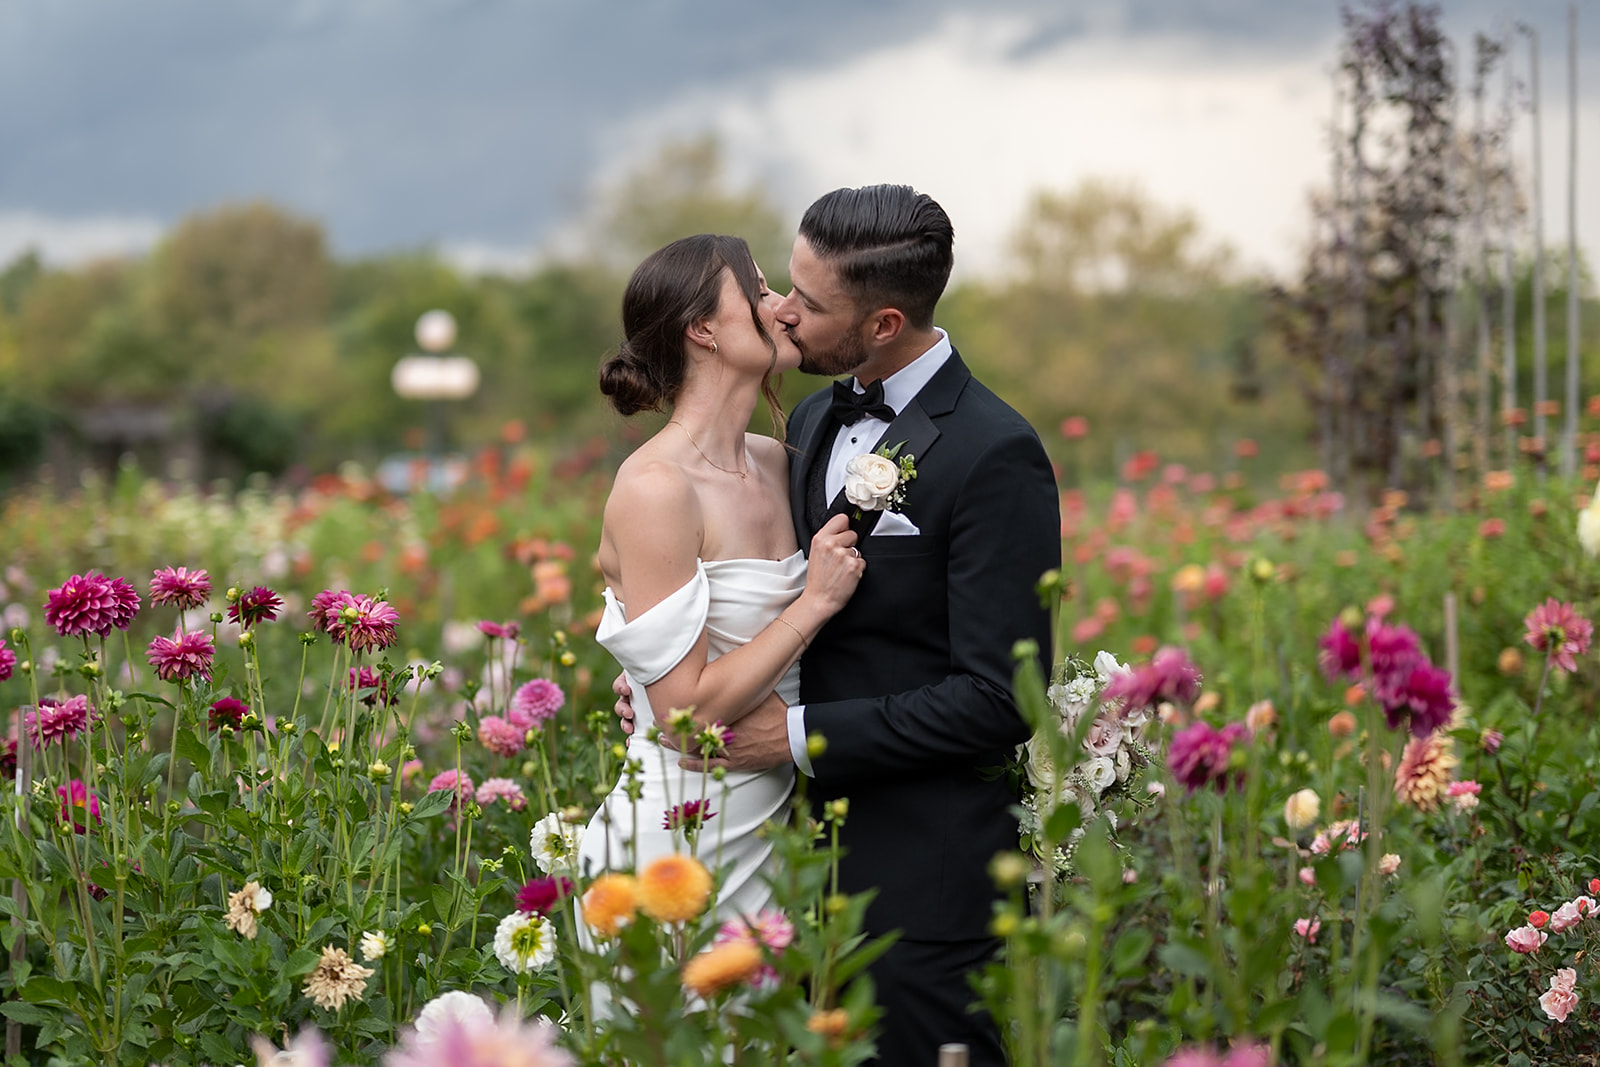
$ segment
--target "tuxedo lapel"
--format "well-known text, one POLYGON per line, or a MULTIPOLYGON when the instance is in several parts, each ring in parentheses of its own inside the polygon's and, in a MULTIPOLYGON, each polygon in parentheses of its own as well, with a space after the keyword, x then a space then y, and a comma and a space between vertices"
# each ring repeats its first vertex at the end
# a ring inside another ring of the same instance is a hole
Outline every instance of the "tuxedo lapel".
POLYGON ((797 428, 793 443, 797 451, 790 464, 790 492, 791 512, 799 544, 808 551, 811 538, 815 531, 809 528, 807 517, 807 489, 813 465, 818 462, 823 441, 827 438, 825 430, 829 422, 830 409, 827 403, 814 403, 797 428))

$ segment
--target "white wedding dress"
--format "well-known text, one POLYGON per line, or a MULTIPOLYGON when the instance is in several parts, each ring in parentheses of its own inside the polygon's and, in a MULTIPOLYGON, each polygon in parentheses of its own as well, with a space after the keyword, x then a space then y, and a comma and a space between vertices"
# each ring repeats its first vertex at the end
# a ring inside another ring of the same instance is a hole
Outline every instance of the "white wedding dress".
MULTIPOLYGON (((631 688, 636 727, 628 743, 629 756, 641 761, 639 801, 629 798, 625 774, 594 815, 581 839, 577 868, 586 879, 608 870, 635 871, 660 855, 692 851, 681 830, 668 830, 664 824, 669 810, 705 795, 713 815, 699 831, 697 855, 708 868, 724 872, 716 903, 717 920, 753 915, 771 902, 771 890, 765 879, 773 846, 757 832, 768 819, 781 818, 794 784, 794 767, 787 765, 764 772, 729 772, 722 783, 678 768, 678 754, 646 739, 655 718, 644 687, 661 678, 680 662, 706 632, 709 661, 750 641, 803 592, 806 572, 806 557, 799 550, 785 560, 741 559, 698 561, 695 578, 632 620, 608 587, 596 639, 623 665, 631 688)), ((780 696, 791 704, 798 700, 798 664, 794 665, 776 688, 780 696)))

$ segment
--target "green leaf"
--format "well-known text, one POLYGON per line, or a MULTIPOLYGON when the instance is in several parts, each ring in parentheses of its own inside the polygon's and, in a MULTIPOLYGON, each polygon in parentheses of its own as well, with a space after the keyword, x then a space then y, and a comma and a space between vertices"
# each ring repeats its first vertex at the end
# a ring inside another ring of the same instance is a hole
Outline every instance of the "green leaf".
POLYGON ((410 815, 411 820, 425 819, 441 813, 449 807, 456 794, 453 791, 446 789, 442 789, 426 793, 415 805, 410 815))
POLYGON ((8 1018, 25 1025, 46 1026, 60 1022, 63 1008, 48 1008, 22 1001, 11 1000, 0 1005, 0 1012, 8 1018))
POLYGON ((1136 927, 1125 932, 1114 943, 1111 954, 1111 963, 1113 971, 1119 975, 1131 973, 1141 965, 1154 943, 1153 935, 1145 929, 1136 927))
POLYGON ((210 764, 210 751, 208 746, 193 730, 185 728, 179 731, 176 745, 178 757, 188 761, 203 775, 209 772, 210 764))
POLYGON ((1178 974, 1202 977, 1208 976, 1211 971, 1211 962, 1207 956, 1195 948, 1182 942, 1173 942, 1163 946, 1158 953, 1158 957, 1167 968, 1178 974))

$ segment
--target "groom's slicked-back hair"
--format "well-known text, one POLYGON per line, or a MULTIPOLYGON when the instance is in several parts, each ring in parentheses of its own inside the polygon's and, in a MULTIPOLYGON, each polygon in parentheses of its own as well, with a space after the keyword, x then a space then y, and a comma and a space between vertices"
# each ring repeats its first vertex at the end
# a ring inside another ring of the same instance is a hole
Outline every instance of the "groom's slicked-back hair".
POLYGON ((931 328, 935 307, 946 286, 953 264, 953 227, 947 214, 934 199, 905 185, 885 184, 835 190, 819 198, 805 213, 798 231, 818 256, 834 265, 842 284, 863 312, 883 307, 897 307, 915 329, 931 328))

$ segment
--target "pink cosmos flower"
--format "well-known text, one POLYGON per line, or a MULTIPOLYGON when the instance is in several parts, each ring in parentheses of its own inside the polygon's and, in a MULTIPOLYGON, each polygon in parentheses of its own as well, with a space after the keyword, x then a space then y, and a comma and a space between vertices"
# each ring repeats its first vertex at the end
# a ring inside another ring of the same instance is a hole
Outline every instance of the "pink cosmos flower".
POLYGON ((1320 930, 1320 919, 1313 917, 1296 919, 1293 926, 1295 934, 1302 937, 1309 943, 1315 943, 1317 935, 1320 930))
POLYGON ((1129 710, 1153 707, 1163 702, 1192 705, 1199 694, 1201 675, 1182 648, 1167 646, 1157 651, 1150 662, 1119 674, 1108 683, 1103 694, 1105 700, 1122 699, 1129 710))
POLYGON ((517 894, 517 911, 539 916, 546 916, 561 900, 573 897, 575 886, 571 879, 564 876, 547 876, 533 879, 524 884, 517 894))
POLYGON ((362 594, 339 593, 324 613, 327 631, 334 640, 345 644, 354 651, 382 650, 395 643, 399 614, 387 603, 362 594))
POLYGON ((1548 935, 1530 925, 1526 925, 1509 931, 1504 938, 1507 947, 1518 953, 1527 954, 1535 951, 1548 940, 1548 935))
MULTIPOLYGON (((1231 723, 1219 730, 1202 720, 1178 731, 1173 737, 1169 747, 1168 762, 1174 776, 1191 793, 1208 786, 1213 786, 1220 792, 1225 791, 1230 781, 1229 767, 1235 742, 1247 739, 1250 731, 1243 723, 1231 723)), ((1242 784, 1242 774, 1233 774, 1236 784, 1242 784)))
POLYGON ((159 678, 165 681, 185 681, 192 677, 210 678, 215 649, 210 635, 199 630, 187 632, 179 631, 170 638, 157 636, 148 645, 147 658, 159 678))
POLYGON ((1570 1013, 1577 1005, 1580 998, 1575 988, 1576 974, 1574 968, 1561 968, 1550 978, 1550 989, 1540 996, 1539 1001, 1541 1007, 1549 1018, 1557 1022, 1564 1022, 1570 1013))
POLYGON ((4 639, 0 639, 0 681, 8 680, 12 676, 17 660, 14 652, 7 647, 4 639))
POLYGON ((476 800, 480 806, 487 807, 497 801, 504 801, 512 811, 521 811, 527 806, 526 798, 519 785, 509 778, 495 777, 486 779, 476 790, 476 800))
POLYGON ((76 737, 98 720, 98 713, 89 703, 87 696, 81 694, 62 701, 51 697, 41 697, 37 709, 26 714, 24 718, 24 732, 32 738, 35 745, 41 747, 53 741, 65 741, 76 737))
POLYGON ((82 779, 74 778, 67 784, 56 789, 61 802, 60 818, 63 822, 72 821, 76 833, 82 834, 87 832, 86 826, 76 821, 78 812, 87 811, 88 817, 96 823, 100 822, 100 812, 97 796, 89 791, 82 779))
POLYGON ((1591 622, 1577 613, 1572 605, 1549 598, 1546 602, 1532 610, 1525 618, 1526 642, 1537 650, 1546 652, 1553 668, 1569 672, 1576 671, 1576 657, 1582 655, 1589 647, 1593 631, 1591 622))
POLYGON ((71 577, 60 587, 48 592, 44 612, 46 620, 63 637, 81 636, 92 633, 105 638, 113 628, 126 630, 140 608, 140 598, 131 585, 123 578, 108 579, 97 571, 71 577))
POLYGON ((430 783, 427 792, 446 790, 455 790, 456 796, 451 805, 452 812, 467 801, 474 799, 474 783, 467 774, 451 769, 442 772, 434 777, 430 783))
POLYGON ((283 600, 269 588, 258 586, 241 593, 228 610, 228 619, 248 630, 259 622, 275 620, 284 606, 283 600))
POLYGON ((151 601, 157 604, 171 604, 183 610, 198 608, 207 603, 211 593, 211 583, 206 571, 202 569, 191 571, 184 567, 170 568, 155 570, 149 586, 151 601))
POLYGON ((537 728, 557 714, 564 705, 566 698, 560 686, 548 679, 536 678, 519 687, 512 696, 506 717, 510 722, 524 730, 537 728))
POLYGON ((526 731, 518 728, 500 716, 484 716, 480 721, 478 731, 478 739, 489 750, 499 755, 509 757, 514 756, 524 748, 526 731))
POLYGON ((480 632, 493 639, 516 640, 520 632, 520 625, 514 621, 508 621, 504 623, 498 623, 488 620, 478 622, 477 627, 480 632))
POLYGON ((230 696, 224 696, 211 703, 208 710, 210 726, 214 730, 226 725, 239 729, 245 716, 251 711, 246 703, 230 696))

